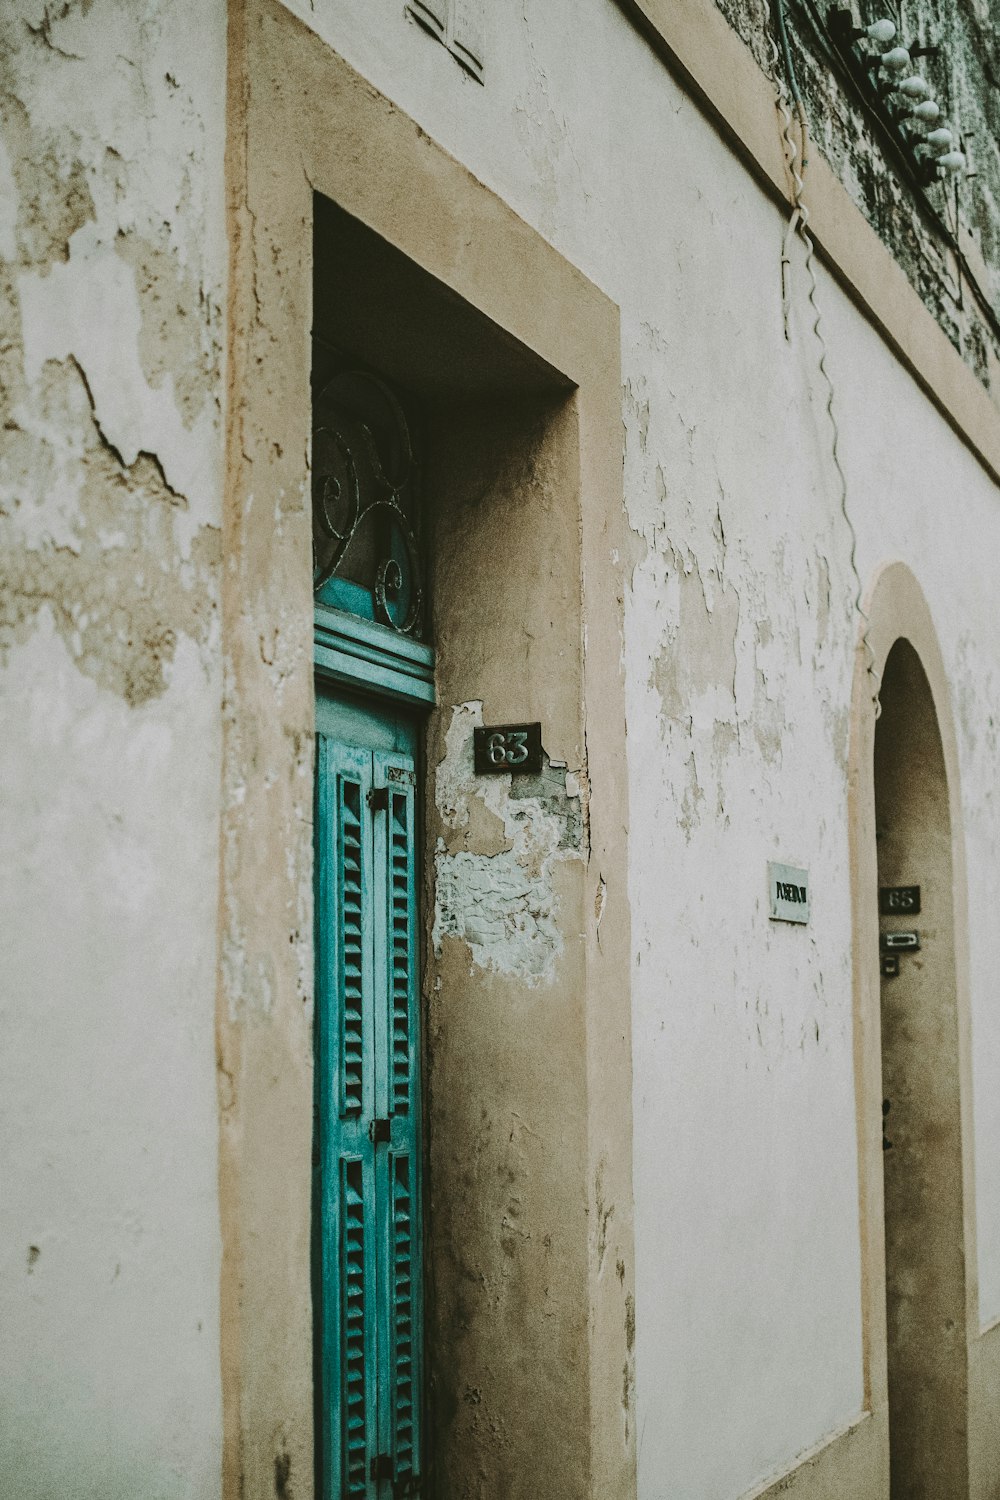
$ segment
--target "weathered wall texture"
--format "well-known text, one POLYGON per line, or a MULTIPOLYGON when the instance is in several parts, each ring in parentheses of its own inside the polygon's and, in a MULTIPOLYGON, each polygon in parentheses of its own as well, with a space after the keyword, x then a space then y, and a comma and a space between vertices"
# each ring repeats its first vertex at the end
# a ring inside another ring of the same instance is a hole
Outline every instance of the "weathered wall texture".
MULTIPOLYGON (((550 979, 565 945, 554 881, 556 863, 579 856, 583 834, 578 773, 547 769, 542 777, 488 780, 480 795, 483 806, 501 828, 506 846, 488 854, 462 847, 451 853, 439 848, 435 853, 433 947, 438 956, 447 937, 465 943, 477 968, 519 978, 533 986, 550 979)), ((457 831, 469 828, 469 767, 473 728, 484 723, 482 702, 457 705, 446 738, 446 754, 436 769, 437 813, 448 828, 457 831)))
MULTIPOLYGON (((947 335, 980 380, 996 395, 1000 378, 1000 200, 1000 42, 995 5, 982 0, 907 0, 901 5, 868 0, 853 13, 865 25, 886 15, 897 23, 900 43, 915 47, 937 45, 938 53, 913 59, 913 70, 926 78, 943 113, 936 127, 916 127, 915 140, 945 123, 964 137, 970 175, 956 180, 943 176, 922 195, 905 179, 886 144, 843 79, 839 78, 824 18, 832 0, 785 0, 793 61, 805 99, 812 136, 863 213, 888 246, 947 335)), ((767 70, 775 66, 769 38, 775 35, 772 0, 718 0, 719 7, 767 70)), ((881 48, 865 43, 863 49, 875 57, 881 48)))
MULTIPOLYGON (((641 1496, 649 1500, 742 1495, 858 1415, 862 1405, 862 1329, 853 1061, 846 769, 857 585, 831 452, 823 388, 797 260, 790 343, 783 338, 778 268, 783 220, 613 6, 527 3, 517 16, 485 6, 485 87, 477 86, 389 0, 371 4, 363 22, 347 0, 302 1, 296 12, 596 281, 622 307, 626 499, 634 537, 627 629, 635 1118, 637 1424, 641 1496), (809 866, 814 888, 812 925, 790 930, 767 921, 765 866, 774 857, 809 866)), ((987 1143, 1000 1128, 1000 1034, 989 995, 1000 944, 985 913, 1000 836, 989 762, 998 656, 991 643, 992 561, 1000 541, 994 486, 827 276, 819 281, 862 579, 888 556, 905 557, 927 593, 956 695, 969 863, 976 1132, 987 1143)), ((980 1306, 984 1324, 1000 1314, 1000 1169, 989 1146, 977 1152, 980 1306)))
POLYGON ((128 0, 13 0, 0 16, 0 370, 4 425, 0 455, 0 783, 3 787, 0 1109, 5 1179, 0 1234, 0 1493, 20 1496, 201 1497, 217 1493, 220 1460, 217 1145, 214 1045, 218 846, 220 677, 217 644, 224 283, 224 8, 189 0, 136 4, 128 0))
MULTIPOLYGON (((859 1414, 863 1393, 846 773, 857 588, 798 261, 789 342, 783 337, 778 266, 784 222, 610 0, 527 0, 519 9, 484 5, 484 88, 389 0, 295 0, 292 9, 621 305, 623 438, 629 539, 627 617, 637 1277, 635 1317, 626 1321, 621 1424, 636 1424, 642 1500, 735 1500, 859 1414), (767 922, 765 866, 773 857, 810 866, 812 925, 790 930, 767 922)), ((214 1063, 221 678, 216 623, 221 472, 225 15, 221 1, 17 0, 0 20, 4 411, 0 668, 5 836, 0 1108, 10 1173, 0 1231, 0 1486, 22 1496, 213 1496, 219 1476, 218 1131, 214 1063)), ((890 556, 906 559, 928 597, 954 693, 968 858, 980 1320, 1000 1319, 1000 1015, 991 1000, 1000 944, 993 908, 999 850, 995 580, 1000 534, 996 488, 830 278, 819 278, 861 580, 890 556)), ((819 139, 979 376, 989 377, 988 341, 966 289, 963 310, 946 287, 949 268, 868 146, 845 147, 853 119, 803 62, 819 139)), ((525 923, 501 934, 478 928, 467 882, 452 881, 438 932, 453 968, 478 961, 498 993, 505 966, 545 974, 559 939, 537 885, 525 885, 525 923)), ((948 23, 963 118, 986 99, 987 17, 982 6, 948 23)), ((994 126, 987 118, 973 145, 980 176, 964 190, 965 213, 978 216, 987 277, 998 273, 994 126)), ((275 1075, 307 1119, 302 1080, 283 1053, 246 1045, 261 1092, 275 1075)), ((226 995, 251 1028, 257 1002, 250 940, 228 970, 226 995)), ((549 860, 552 890, 575 872, 535 810, 526 867, 549 860)), ((299 460, 289 449, 286 509, 254 513, 256 533, 297 524, 299 460)), ((304 350, 304 312, 277 297, 278 257, 258 273, 304 350)), ((284 733, 275 717, 260 727, 258 807, 267 805, 270 748, 284 733)), ((264 1411, 281 1377, 259 1358, 249 1412, 264 1411)), ((268 636, 248 630, 244 649, 270 671, 268 636)), ((916 31, 946 24, 925 6, 908 17, 916 31)), ((515 857, 523 819, 505 802, 515 857)), ((276 1303, 270 1313, 289 1339, 296 1328, 276 1303)), ((276 1434, 253 1424, 269 1463, 276 1434)), ((246 784, 232 778, 234 822, 246 784)))

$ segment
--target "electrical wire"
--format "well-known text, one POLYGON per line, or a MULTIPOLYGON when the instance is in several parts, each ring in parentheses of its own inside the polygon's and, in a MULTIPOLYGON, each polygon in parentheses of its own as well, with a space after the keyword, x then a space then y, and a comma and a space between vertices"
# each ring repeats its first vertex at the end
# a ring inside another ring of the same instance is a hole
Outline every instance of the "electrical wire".
MULTIPOLYGON (((811 24, 815 38, 828 65, 838 78, 843 88, 852 96, 906 182, 921 213, 954 256, 961 276, 975 298, 981 315, 989 325, 995 337, 1000 338, 1000 321, 988 295, 979 282, 961 246, 958 234, 949 223, 946 215, 935 206, 898 137, 860 89, 837 50, 831 46, 824 22, 813 0, 800 0, 798 8, 811 24)), ((784 28, 784 14, 782 9, 781 22, 784 28)), ((985 67, 989 59, 983 58, 985 67)))
MULTIPOLYGON (((787 165, 792 179, 793 189, 792 195, 793 209, 787 223, 782 243, 781 262, 782 310, 785 341, 790 341, 791 283, 791 249, 801 218, 800 204, 804 187, 803 173, 807 164, 803 150, 801 154, 792 132, 793 120, 786 103, 787 95, 779 92, 779 105, 783 118, 782 137, 787 165), (796 162, 801 156, 802 164, 801 172, 796 162)), ((774 51, 774 64, 777 65, 778 55, 773 39, 769 38, 774 51)), ((779 77, 775 72, 774 77, 776 84, 779 77)))
POLYGON ((856 586, 854 607, 863 624, 862 648, 867 658, 866 669, 873 683, 873 700, 876 721, 881 713, 880 691, 881 683, 876 666, 876 656, 870 640, 871 622, 863 604, 863 586, 857 562, 857 533, 850 513, 848 480, 840 455, 840 428, 836 413, 836 395, 834 383, 827 364, 828 351, 818 297, 818 282, 815 269, 815 245, 809 230, 809 209, 804 196, 805 174, 808 163, 808 123, 798 85, 785 22, 783 0, 771 0, 781 49, 769 31, 768 40, 772 54, 771 78, 783 124, 782 135, 788 167, 792 182, 792 207, 782 244, 782 296, 785 337, 789 339, 789 320, 791 300, 791 246, 797 233, 805 247, 805 266, 809 279, 808 299, 813 312, 813 333, 820 350, 818 369, 827 389, 826 413, 831 432, 831 455, 838 478, 840 508, 851 538, 850 563, 856 586), (800 132, 800 146, 796 145, 793 133, 792 103, 800 132), (787 78, 787 85, 779 70, 779 62, 783 59, 787 78))
POLYGON ((773 12, 777 28, 781 51, 787 76, 787 85, 793 102, 800 111, 802 107, 802 97, 799 87, 788 35, 783 0, 773 0, 773 12))

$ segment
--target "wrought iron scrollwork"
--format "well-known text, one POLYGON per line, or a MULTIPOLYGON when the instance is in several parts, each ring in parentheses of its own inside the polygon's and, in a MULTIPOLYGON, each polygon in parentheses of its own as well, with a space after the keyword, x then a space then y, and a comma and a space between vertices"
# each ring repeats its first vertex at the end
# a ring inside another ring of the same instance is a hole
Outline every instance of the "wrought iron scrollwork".
POLYGON ((314 592, 319 595, 332 580, 345 580, 368 591, 373 617, 403 635, 418 636, 423 616, 423 594, 415 520, 416 467, 407 421, 399 401, 383 381, 366 371, 344 371, 330 379, 314 400, 312 493, 313 519, 314 592))

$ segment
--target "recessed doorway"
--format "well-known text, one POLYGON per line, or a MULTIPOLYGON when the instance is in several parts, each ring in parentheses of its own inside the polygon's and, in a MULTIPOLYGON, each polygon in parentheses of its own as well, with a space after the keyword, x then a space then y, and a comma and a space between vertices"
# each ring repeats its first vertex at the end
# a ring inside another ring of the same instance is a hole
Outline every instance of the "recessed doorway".
POLYGON ((878 882, 881 892, 910 887, 909 897, 881 896, 881 1030, 887 1351, 891 1495, 894 1500, 957 1500, 968 1495, 966 1295, 959 1047, 951 828, 946 767, 931 689, 916 650, 901 638, 888 654, 880 688, 881 713, 875 732, 874 770, 878 882))

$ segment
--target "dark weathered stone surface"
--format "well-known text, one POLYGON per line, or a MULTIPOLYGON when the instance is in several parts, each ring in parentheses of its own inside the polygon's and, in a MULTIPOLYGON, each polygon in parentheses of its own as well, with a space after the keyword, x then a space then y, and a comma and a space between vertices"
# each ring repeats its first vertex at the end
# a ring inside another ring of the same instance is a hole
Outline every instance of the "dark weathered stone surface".
MULTIPOLYGON (((836 73, 825 37, 829 0, 784 0, 793 57, 814 141, 903 269, 945 332, 984 385, 1000 390, 1000 2, 989 0, 867 0, 862 11, 854 4, 854 19, 865 25, 885 14, 895 21, 903 44, 940 46, 937 54, 915 60, 914 69, 926 77, 942 110, 942 121, 963 137, 971 175, 931 184, 923 201, 853 92, 836 73)), ((772 67, 773 0, 717 0, 720 9, 766 69, 772 67)))

